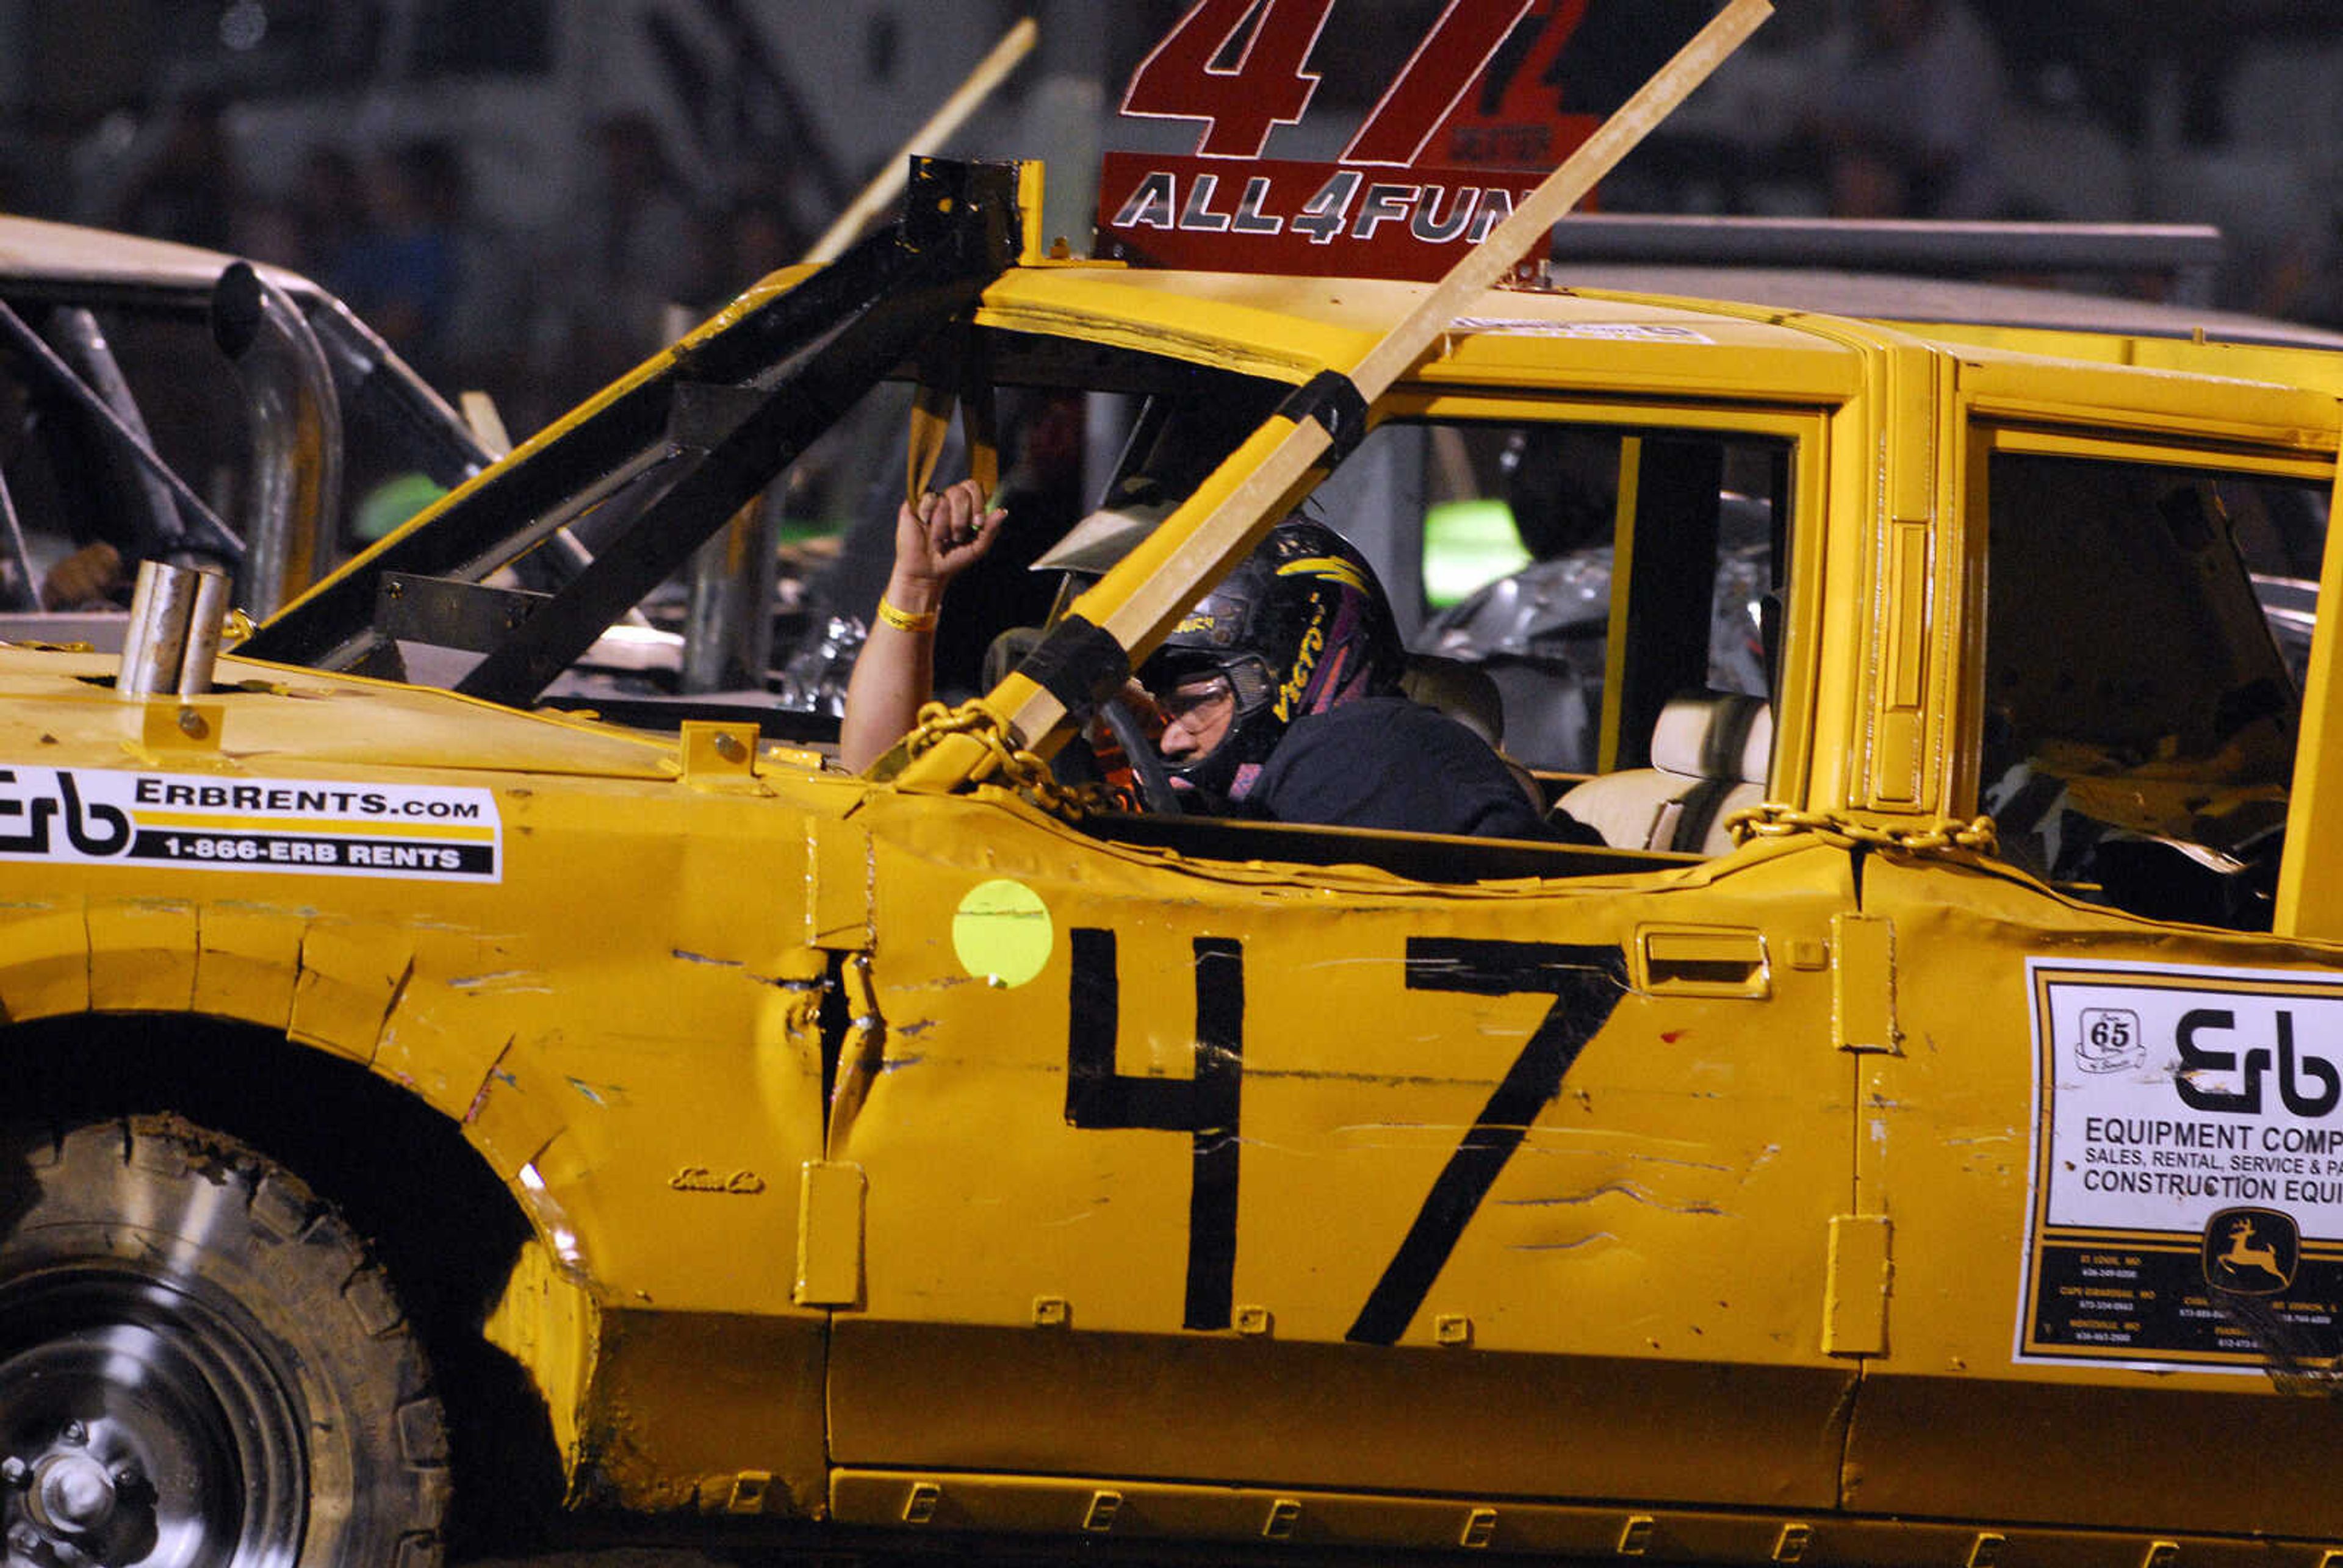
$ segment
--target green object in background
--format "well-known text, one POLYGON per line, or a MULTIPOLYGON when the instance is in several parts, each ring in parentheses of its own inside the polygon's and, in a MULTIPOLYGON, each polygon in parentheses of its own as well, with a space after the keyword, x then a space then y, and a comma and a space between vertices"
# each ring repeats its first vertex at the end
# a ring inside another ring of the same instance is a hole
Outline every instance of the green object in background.
POLYGON ((1424 518, 1422 571, 1425 600, 1433 610, 1450 608, 1489 581, 1528 565, 1533 558, 1522 544, 1509 504, 1499 498, 1478 498, 1433 504, 1424 518))
POLYGON ((446 495, 446 489, 421 472, 410 472, 389 478, 367 492, 358 504, 351 524, 351 533, 357 540, 369 544, 383 538, 417 513, 446 495))

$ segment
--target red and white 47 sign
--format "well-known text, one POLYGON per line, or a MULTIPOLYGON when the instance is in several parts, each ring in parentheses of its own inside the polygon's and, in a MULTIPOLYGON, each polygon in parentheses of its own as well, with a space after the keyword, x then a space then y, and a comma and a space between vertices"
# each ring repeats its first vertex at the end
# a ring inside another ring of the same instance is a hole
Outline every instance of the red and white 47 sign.
POLYGON ((1506 216, 1544 175, 1595 131, 1602 116, 1566 105, 1559 63, 1591 0, 1452 0, 1332 163, 1262 159, 1273 129, 1302 121, 1321 84, 1309 60, 1336 9, 1335 0, 1198 0, 1133 73, 1121 108, 1126 116, 1194 121, 1202 126, 1192 155, 1110 152, 1104 157, 1098 218, 1101 253, 1161 266, 1435 279, 1506 216))

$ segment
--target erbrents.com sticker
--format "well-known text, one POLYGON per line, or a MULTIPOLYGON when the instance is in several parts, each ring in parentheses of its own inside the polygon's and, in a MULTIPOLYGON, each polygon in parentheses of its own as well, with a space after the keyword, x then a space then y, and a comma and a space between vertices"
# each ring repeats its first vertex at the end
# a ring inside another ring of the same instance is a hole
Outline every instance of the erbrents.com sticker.
POLYGON ((0 859, 75 863, 168 863, 190 868, 486 881, 501 879, 501 821, 492 791, 486 789, 180 775, 108 769, 0 767, 0 859))
POLYGON ((2323 1358, 2343 1343, 2343 984, 2314 974, 2030 960, 2037 1097, 2028 1248, 2016 1352, 2020 1360, 2108 1361, 2166 1366, 2263 1365, 2272 1332, 2323 1358))

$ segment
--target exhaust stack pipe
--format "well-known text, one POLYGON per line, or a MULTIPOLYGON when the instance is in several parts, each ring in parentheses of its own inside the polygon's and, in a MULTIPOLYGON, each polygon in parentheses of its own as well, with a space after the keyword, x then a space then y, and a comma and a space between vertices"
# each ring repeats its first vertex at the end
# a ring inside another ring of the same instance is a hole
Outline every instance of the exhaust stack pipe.
POLYGON ((218 572, 148 560, 140 564, 116 689, 125 699, 142 699, 157 696, 196 696, 209 691, 229 600, 230 579, 218 572))

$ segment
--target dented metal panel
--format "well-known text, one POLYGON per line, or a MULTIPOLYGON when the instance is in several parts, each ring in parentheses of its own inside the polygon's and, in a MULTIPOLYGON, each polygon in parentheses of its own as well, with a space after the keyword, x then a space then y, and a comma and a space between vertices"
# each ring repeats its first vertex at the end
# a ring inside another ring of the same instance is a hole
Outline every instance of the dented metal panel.
MULTIPOLYGON (((985 1531, 1097 1548, 1096 1536, 1107 1535, 1137 1551, 1172 1541, 1208 1541, 1229 1552, 1259 1551, 1266 1541, 1288 1554, 1372 1551, 1455 1554, 1461 1548, 1544 1559, 1870 1563, 1898 1558, 1982 1568, 2010 1562, 2042 1561, 2127 1568, 2181 1560, 2238 1568, 2268 1561, 2271 1545, 2176 1533, 2177 1538, 2012 1524, 1992 1530, 1938 1521, 1864 1519, 1834 1514, 1792 1515, 1785 1510, 1632 1509, 1597 1504, 1479 1501, 1480 1493, 1443 1499, 1271 1487, 1211 1487, 1085 1476, 1041 1480, 941 1470, 856 1470, 840 1471, 831 1485, 834 1511, 840 1520, 924 1534, 985 1531), (1098 1504, 1106 1496, 1118 1501, 1108 1518, 1098 1504)), ((2318 1549, 2298 1548, 2299 1561, 2316 1564, 2318 1549)))
POLYGON ((196 909, 192 900, 147 897, 93 900, 84 908, 89 933, 91 1006, 103 1010, 178 1011, 187 1008, 195 981, 196 945, 196 909))
POLYGON ((288 1034, 293 1039, 362 1062, 372 1062, 387 1018, 413 972, 409 942, 399 923, 385 921, 312 921, 303 932, 288 1034))
POLYGON ((1833 917, 1830 951, 1833 955, 1834 1015, 1839 1050, 1858 1052, 1894 1051, 1899 1043, 1895 1011, 1896 933, 1892 920, 1849 911, 1833 917))
MULTIPOLYGON (((821 1320, 792 1305, 798 1167, 821 1151, 820 957, 805 948, 815 883, 805 807, 775 809, 774 790, 709 748, 718 784, 673 762, 588 782, 544 774, 384 769, 359 779, 327 765, 232 751, 197 776, 176 756, 123 770, 110 704, 94 748, 49 747, 13 777, 21 821, 64 823, 56 792, 72 779, 85 806, 119 786, 122 822, 92 817, 87 849, 55 831, 50 862, 6 867, 17 889, 0 970, 0 999, 17 1020, 91 1009, 240 1020, 374 1070, 444 1114, 508 1184, 539 1238, 508 1289, 494 1330, 521 1356, 549 1403, 580 1486, 607 1486, 643 1506, 692 1503, 718 1470, 778 1477, 757 1507, 797 1513, 820 1508, 819 1414, 799 1406, 821 1320), (657 1322, 613 1335, 603 1319, 612 1310, 770 1319, 759 1332, 783 1348, 749 1422, 631 1427, 628 1356, 643 1354, 676 1386, 713 1331, 675 1341, 657 1322), (481 803, 496 827, 469 860, 438 849, 394 870, 356 859, 352 844, 459 844, 449 828, 359 828, 346 795, 382 792, 421 808, 481 803), (271 838, 336 849, 332 857, 247 868, 208 849, 271 838), (180 834, 179 864, 135 859, 140 834, 180 834), (311 795, 305 819, 272 788, 311 795), (549 924, 520 916, 528 908, 562 913, 549 924)), ((578 729, 510 718, 552 736, 557 756, 578 729)), ((325 694, 302 709, 311 725, 336 708, 325 694)), ((613 759, 653 749, 611 735, 613 759)), ((840 809, 859 792, 842 780, 826 790, 840 809)), ((353 735, 377 719, 352 713, 353 735)))
POLYGON ((274 901, 218 900, 203 904, 198 914, 196 968, 191 1006, 199 1013, 241 1019, 289 1031, 307 920, 299 907, 274 901))
MULTIPOLYGON (((2306 1535, 2343 1536, 2343 1513, 2322 1481, 2343 1455, 2332 1423, 2303 1420, 2309 1388, 2235 1332, 2208 1292, 2194 1241, 2178 1253, 2109 1231, 2095 1243, 2054 1243, 2040 1225, 2050 1186, 2135 1169, 2124 1164, 2045 1171, 2042 1143, 2056 1083, 2084 1094, 2171 1063, 2172 1041, 2144 1042, 2137 1065, 2100 1080, 2077 1060, 2072 1039, 2047 1040, 2028 984, 2029 958, 2102 971, 2146 963, 2160 970, 2332 972, 2334 951, 2263 938, 2168 929, 2082 907, 2016 875, 1880 862, 1865 870, 1865 906, 1891 915, 1905 951, 1965 954, 1961 964, 1906 962, 1898 967, 1898 1006, 1907 1044, 1900 1055, 1866 1057, 1865 1123, 1877 1129, 1878 1207, 1896 1218, 1889 1356, 1868 1370, 1851 1435, 1849 1506, 1865 1512, 1936 1513, 1990 1494, 2009 1518, 2057 1518, 2105 1528, 2136 1517, 2152 1496, 2207 1531, 2251 1531, 2279 1516, 2306 1535), (2197 1372, 2171 1365, 2174 1332, 2188 1322, 2241 1352, 2197 1372), (2013 1367, 2029 1322, 2097 1361, 2050 1360, 2013 1367), (2217 1444, 2241 1444, 2260 1457, 2245 1470, 2207 1470, 2200 1457, 2217 1444), (2071 1464, 2070 1433, 2086 1424, 2095 1432, 2093 1466, 2071 1464), (2167 1363, 2151 1376, 2131 1368, 2150 1360, 2167 1363)), ((2167 1091, 2172 1121, 2195 1125, 2226 1119, 2192 1111, 2167 1091)), ((2260 1203, 2244 1196, 2206 1201, 2210 1209, 2260 1203)), ((2127 1146, 2098 1140, 2101 1156, 2127 1146)))
MULTIPOLYGON (((2257 1199, 2200 1213, 2202 1194, 2104 1189, 2089 1173, 2205 1171, 2177 1137, 2075 1133, 2145 1094, 2229 1096, 2182 1121, 2326 1135, 2337 960, 2315 882, 2332 745, 2314 711, 2294 771, 2301 829, 2275 935, 2118 910, 2106 888, 2021 871, 1981 824, 1988 709, 1980 452, 2148 465, 2197 453, 2225 476, 2333 483, 2332 392, 2206 375, 2212 356, 2175 349, 2147 372, 1827 317, 1624 296, 1493 291, 1376 415, 1760 430, 1792 474, 1775 648, 1761 647, 1779 737, 1768 793, 1732 853, 1680 856, 1422 842, 1239 824, 1147 846, 1046 810, 1031 760, 970 739, 911 790, 773 746, 737 721, 659 737, 365 678, 230 658, 201 703, 124 703, 93 656, 0 649, 0 1043, 55 1045, 75 1014, 204 1020, 226 1101, 280 1088, 255 1063, 310 1059, 369 1075, 491 1174, 527 1223, 485 1331, 546 1403, 571 1503, 725 1518, 1009 1533, 1063 1543, 1291 1543, 1303 1550, 1666 1557, 1694 1562, 2228 1561, 2342 1537, 2330 1380, 2340 1197, 2257 1199), (2258 1318, 2211 1282, 2258 1268, 2287 1277, 2258 1318), (2140 1199, 2198 1204, 2160 1230, 2140 1199)), ((1014 267, 983 292, 984 327, 1302 381, 1356 357, 1421 297, 1408 286, 1014 267)), ((687 381, 694 356, 730 343, 734 390, 781 382, 729 335, 803 275, 777 281, 643 374, 687 381)), ((1192 602, 1189 553, 1158 550, 1146 602, 1192 602)), ((2222 1180, 2322 1181, 2333 1171, 2221 1166, 2222 1180)), ((2208 504, 2193 549, 2234 565, 2208 504)))
POLYGON ((867 1310, 838 1323, 832 1358, 833 1452, 846 1462, 980 1459, 988 1468, 1061 1472, 1105 1442, 1134 1471, 1443 1490, 1534 1491, 1566 1473, 1577 1484, 1715 1499, 1722 1453, 1763 1454, 1771 1491, 1825 1503, 1835 1494, 1846 1370, 1822 1358, 1826 1219, 1851 1187, 1842 1059, 1806 1048, 1830 1017, 1827 977, 1785 971, 1765 999, 1630 990, 1626 958, 1643 925, 1694 910, 1784 946, 1818 939, 1850 895, 1841 855, 1795 851, 1674 888, 1597 880, 1482 891, 1316 887, 1299 876, 1234 879, 1145 856, 1105 859, 1060 830, 994 819, 975 861, 969 805, 880 800, 865 809, 880 863, 873 962, 884 1057, 841 1151, 869 1173, 867 1310), (1602 1434, 1631 1412, 1678 1432, 1666 1450, 1624 1447, 1602 1434), (1322 1420, 1263 1419, 1296 1384, 1324 1389, 1322 1420), (1722 1362, 1747 1393, 1726 1416, 1694 1392, 1722 1362), (957 1153, 970 1127, 988 1129, 980 1160, 957 1153), (1207 1453, 1182 1434, 1218 1432, 1207 1453))
POLYGON ((851 951, 870 946, 873 866, 869 833, 858 821, 809 819, 805 824, 808 854, 804 906, 806 919, 804 940, 809 948, 851 951))
POLYGON ((856 1164, 809 1161, 801 1167, 797 1272, 793 1299, 800 1304, 850 1309, 861 1306, 865 1262, 863 1239, 868 1185, 866 1173, 856 1164))
POLYGON ((1892 1275, 1892 1222, 1884 1215, 1834 1215, 1829 1221, 1828 1282, 1823 1336, 1825 1352, 1839 1356, 1879 1356, 1888 1350, 1888 1309, 1892 1275))

